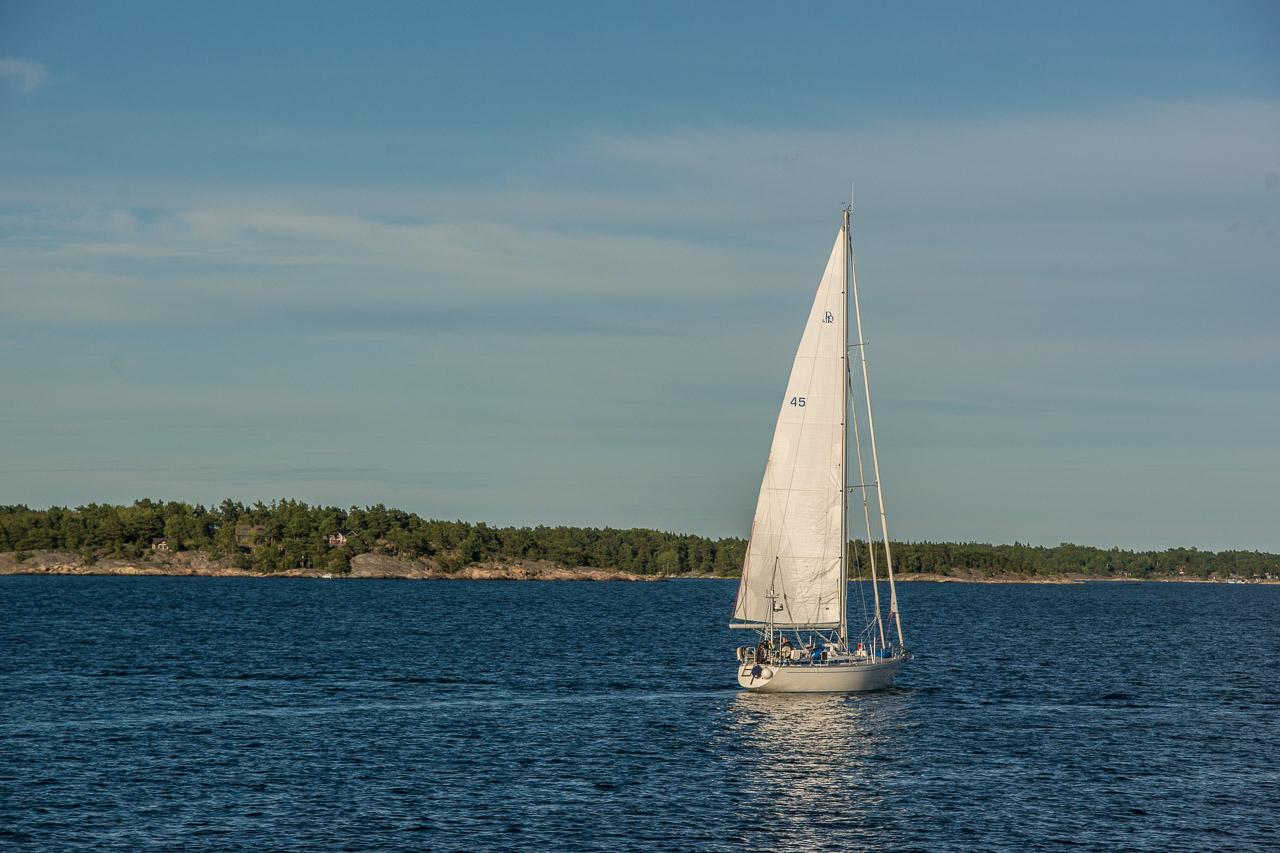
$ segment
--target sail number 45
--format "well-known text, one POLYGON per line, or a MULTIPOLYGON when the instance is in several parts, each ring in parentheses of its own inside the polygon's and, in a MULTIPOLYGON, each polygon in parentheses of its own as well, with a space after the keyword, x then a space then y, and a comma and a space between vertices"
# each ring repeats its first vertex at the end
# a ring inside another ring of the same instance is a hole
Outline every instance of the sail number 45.
POLYGON ((805 407, 806 403, 806 397, 793 397, 788 403, 793 406, 805 407))

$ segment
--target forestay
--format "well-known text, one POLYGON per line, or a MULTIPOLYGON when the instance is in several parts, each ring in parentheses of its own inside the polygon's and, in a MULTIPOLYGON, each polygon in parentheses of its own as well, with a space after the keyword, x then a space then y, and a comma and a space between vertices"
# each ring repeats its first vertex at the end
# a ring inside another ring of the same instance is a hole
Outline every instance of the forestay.
POLYGON ((846 294, 847 238, 843 229, 836 239, 797 352, 779 414, 759 496, 734 613, 734 621, 759 624, 771 621, 778 628, 833 627, 843 624, 843 568, 845 461, 846 294))

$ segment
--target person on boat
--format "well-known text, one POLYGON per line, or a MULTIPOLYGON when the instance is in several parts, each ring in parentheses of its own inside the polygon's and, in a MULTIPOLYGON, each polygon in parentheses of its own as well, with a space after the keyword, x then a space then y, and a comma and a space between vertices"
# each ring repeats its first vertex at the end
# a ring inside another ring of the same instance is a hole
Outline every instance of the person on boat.
POLYGON ((789 653, 793 646, 793 645, 789 637, 784 636, 781 641, 781 649, 784 654, 789 653))
POLYGON ((855 656, 860 659, 864 659, 868 657, 868 655, 862 643, 859 643, 856 652, 855 656))

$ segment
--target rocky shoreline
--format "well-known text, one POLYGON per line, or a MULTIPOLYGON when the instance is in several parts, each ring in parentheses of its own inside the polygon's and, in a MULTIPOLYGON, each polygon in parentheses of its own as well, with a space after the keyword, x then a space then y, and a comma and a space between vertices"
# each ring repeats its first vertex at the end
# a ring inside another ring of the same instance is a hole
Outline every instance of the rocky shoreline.
POLYGON ((350 573, 333 573, 321 568, 301 568, 271 573, 264 573, 232 567, 228 558, 212 560, 201 552, 152 552, 142 559, 105 558, 89 563, 81 555, 62 552, 35 551, 18 563, 13 552, 0 553, 0 575, 104 575, 216 577, 446 580, 451 579, 589 581, 659 581, 661 577, 583 567, 564 568, 547 561, 516 560, 473 565, 454 572, 447 572, 432 560, 413 560, 366 553, 352 557, 350 573))
MULTIPOLYGON (((0 575, 98 575, 358 579, 461 580, 610 581, 649 582, 689 578, 714 578, 714 575, 688 574, 671 576, 647 575, 585 567, 562 567, 548 561, 515 560, 484 563, 449 572, 431 559, 408 559, 371 554, 353 556, 349 573, 332 573, 320 568, 301 568, 271 573, 264 573, 232 567, 228 558, 212 559, 200 552, 152 552, 140 559, 105 558, 89 563, 78 553, 35 551, 18 563, 13 552, 0 553, 0 575)), ((1050 576, 998 575, 986 576, 976 570, 948 575, 928 573, 895 575, 897 582, 972 583, 1006 584, 1013 583, 1064 585, 1092 582, 1125 583, 1169 582, 1176 583, 1227 583, 1227 580, 1205 580, 1187 577, 1142 580, 1131 578, 1103 578, 1082 574, 1050 576)), ((1280 581, 1250 580, 1249 583, 1276 583, 1280 581)))

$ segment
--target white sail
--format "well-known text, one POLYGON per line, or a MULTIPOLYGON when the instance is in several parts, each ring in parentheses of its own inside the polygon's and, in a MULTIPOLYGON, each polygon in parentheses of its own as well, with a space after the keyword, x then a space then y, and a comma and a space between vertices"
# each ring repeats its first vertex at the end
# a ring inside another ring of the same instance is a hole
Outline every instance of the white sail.
POLYGON ((734 613, 734 621, 756 624, 771 623, 778 628, 843 626, 843 571, 845 454, 846 304, 847 235, 842 229, 836 240, 804 330, 783 399, 757 505, 734 613))

